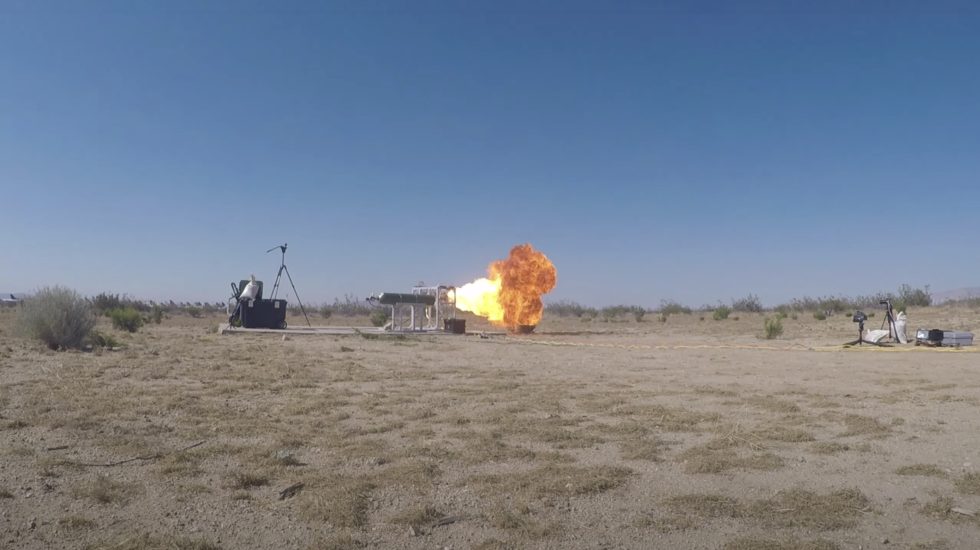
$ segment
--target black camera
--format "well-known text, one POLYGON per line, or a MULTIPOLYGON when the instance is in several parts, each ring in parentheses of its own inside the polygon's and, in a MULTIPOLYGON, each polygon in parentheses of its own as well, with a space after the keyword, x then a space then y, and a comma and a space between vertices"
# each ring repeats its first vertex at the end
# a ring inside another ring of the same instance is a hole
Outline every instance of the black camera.
POLYGON ((862 323, 867 320, 867 316, 864 312, 860 311, 856 311, 853 315, 852 320, 853 322, 858 323, 862 323))

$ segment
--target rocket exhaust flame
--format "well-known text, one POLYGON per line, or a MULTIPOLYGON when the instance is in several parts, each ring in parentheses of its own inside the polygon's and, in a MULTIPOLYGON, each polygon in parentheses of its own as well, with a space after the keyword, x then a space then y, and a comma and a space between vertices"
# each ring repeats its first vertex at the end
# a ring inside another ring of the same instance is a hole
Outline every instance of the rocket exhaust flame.
POLYGON ((493 262, 488 268, 488 276, 455 289, 456 308, 487 318, 494 323, 504 325, 513 330, 523 327, 532 327, 539 323, 543 314, 541 296, 553 290, 557 280, 556 268, 548 258, 529 244, 522 244, 512 248, 507 259, 493 262))

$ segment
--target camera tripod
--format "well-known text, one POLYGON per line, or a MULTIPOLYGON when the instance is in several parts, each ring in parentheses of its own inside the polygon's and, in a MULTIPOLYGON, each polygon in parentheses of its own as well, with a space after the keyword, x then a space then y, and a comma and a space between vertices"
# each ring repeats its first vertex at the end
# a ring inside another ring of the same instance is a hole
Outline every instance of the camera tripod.
POLYGON ((889 338, 893 340, 898 340, 898 333, 895 321, 893 309, 892 305, 889 300, 880 300, 879 305, 885 305, 885 316, 881 328, 884 329, 886 323, 888 326, 889 334, 889 338))
POLYGON ((312 327, 310 321, 303 305, 299 297, 292 279, 284 260, 285 253, 289 243, 283 243, 285 244, 270 248, 266 253, 270 253, 277 249, 281 250, 281 262, 273 288, 269 299, 276 299, 281 280, 281 275, 285 272, 296 297, 296 299, 307 322, 308 326, 312 327))
POLYGON ((863 335, 864 333, 864 324, 867 317, 862 311, 856 311, 852 319, 853 321, 858 323, 859 334, 857 339, 843 344, 844 347, 850 347, 850 346, 867 344, 882 347, 889 347, 882 343, 874 342, 864 339, 863 335))

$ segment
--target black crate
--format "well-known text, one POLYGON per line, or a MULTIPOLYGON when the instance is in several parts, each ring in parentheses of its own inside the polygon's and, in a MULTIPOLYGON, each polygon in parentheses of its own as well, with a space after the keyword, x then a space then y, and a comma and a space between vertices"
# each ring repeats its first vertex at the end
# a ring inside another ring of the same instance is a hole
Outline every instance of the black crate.
POLYGON ((444 331, 448 333, 455 334, 466 334, 465 323, 465 319, 444 319, 444 331))
POLYGON ((287 306, 286 300, 276 299, 278 300, 255 300, 243 302, 240 311, 242 326, 246 328, 259 328, 282 329, 286 329, 286 321, 285 321, 287 306))

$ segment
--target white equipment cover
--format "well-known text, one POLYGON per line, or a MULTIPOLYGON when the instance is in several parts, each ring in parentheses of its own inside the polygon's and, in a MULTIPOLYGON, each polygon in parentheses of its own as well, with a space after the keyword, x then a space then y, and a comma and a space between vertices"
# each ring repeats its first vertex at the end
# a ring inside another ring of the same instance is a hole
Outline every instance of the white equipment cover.
POLYGON ((256 282, 254 275, 250 276, 250 282, 246 284, 245 288, 242 291, 239 296, 239 301, 250 300, 254 300, 258 294, 259 288, 258 284, 256 282))
POLYGON ((877 343, 889 335, 889 330, 870 330, 869 328, 866 332, 865 340, 872 343, 877 343))
POLYGON ((904 311, 897 314, 895 321, 896 336, 898 341, 903 344, 908 343, 908 340, 906 332, 907 320, 907 316, 904 311))

